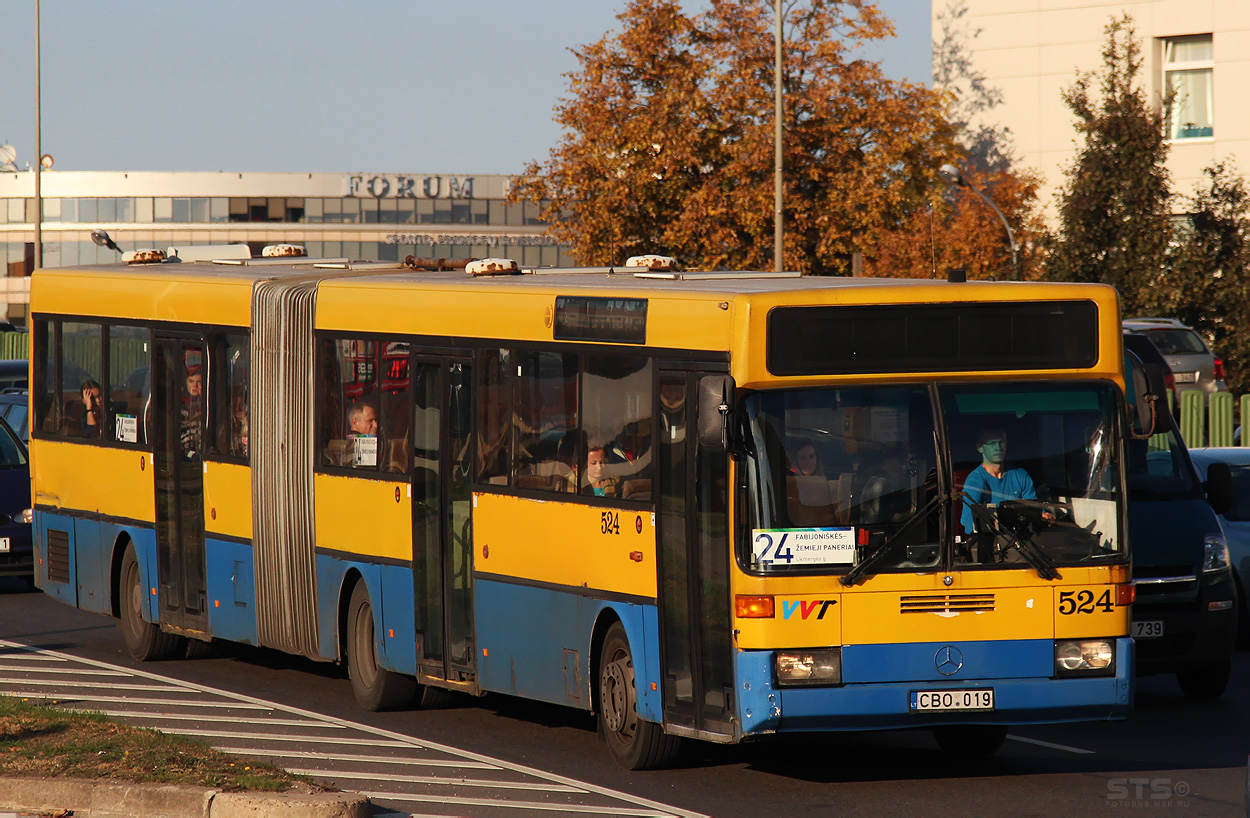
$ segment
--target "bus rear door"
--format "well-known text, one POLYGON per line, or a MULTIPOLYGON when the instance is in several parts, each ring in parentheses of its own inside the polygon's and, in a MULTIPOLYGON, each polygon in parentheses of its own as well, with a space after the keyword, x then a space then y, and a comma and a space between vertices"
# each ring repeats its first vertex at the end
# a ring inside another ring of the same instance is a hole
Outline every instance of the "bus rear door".
POLYGON ((476 674, 473 633, 471 443, 472 402, 471 398, 472 370, 468 358, 443 362, 415 360, 412 368, 415 411, 413 422, 413 561, 416 649, 419 681, 474 682, 476 674))

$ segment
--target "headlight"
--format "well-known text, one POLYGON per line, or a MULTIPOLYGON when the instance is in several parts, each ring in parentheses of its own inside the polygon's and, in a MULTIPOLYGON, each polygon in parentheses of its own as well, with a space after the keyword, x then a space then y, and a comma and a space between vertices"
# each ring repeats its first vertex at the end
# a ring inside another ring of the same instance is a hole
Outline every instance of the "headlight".
POLYGON ((1058 640, 1055 644, 1055 666, 1057 675, 1075 674, 1090 675, 1100 675, 1114 673, 1114 644, 1111 640, 1094 639, 1092 640, 1058 640))
POLYGON ((778 686, 815 685, 832 685, 841 684, 841 661, 840 648, 818 650, 778 652, 775 656, 775 666, 778 686))
POLYGON ((16 518, 19 523, 30 524, 33 522, 33 509, 27 508, 20 512, 16 518))
POLYGON ((1226 568, 1230 565, 1230 558, 1226 542, 1223 536, 1219 534, 1209 534, 1204 537, 1204 550, 1203 571, 1210 571, 1220 570, 1226 568))

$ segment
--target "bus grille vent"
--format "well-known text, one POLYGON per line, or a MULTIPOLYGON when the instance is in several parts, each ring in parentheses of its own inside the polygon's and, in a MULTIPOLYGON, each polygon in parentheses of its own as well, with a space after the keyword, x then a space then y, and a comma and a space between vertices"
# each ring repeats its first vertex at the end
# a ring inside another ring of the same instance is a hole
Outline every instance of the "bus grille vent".
POLYGON ((67 531, 62 531, 49 529, 47 533, 47 571, 49 581, 65 583, 70 581, 69 558, 69 536, 67 531))
POLYGON ((947 594, 930 596, 901 596, 900 601, 900 612, 904 614, 915 613, 993 612, 995 606, 995 598, 993 594, 947 594))

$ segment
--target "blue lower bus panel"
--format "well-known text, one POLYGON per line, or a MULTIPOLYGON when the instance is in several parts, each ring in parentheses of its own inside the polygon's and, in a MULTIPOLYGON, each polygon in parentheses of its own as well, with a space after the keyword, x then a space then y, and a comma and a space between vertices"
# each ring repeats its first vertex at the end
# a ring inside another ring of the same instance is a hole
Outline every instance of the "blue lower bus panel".
POLYGON ((762 732, 870 730, 978 723, 1019 724, 1118 719, 1128 717, 1132 705, 1133 641, 1127 637, 1116 639, 1115 675, 1052 678, 1054 640, 1033 640, 951 643, 965 663, 948 677, 939 676, 937 656, 946 643, 844 646, 842 660, 844 684, 836 686, 777 686, 773 681, 773 651, 740 651, 736 659, 741 715, 745 735, 762 732), (856 681, 856 668, 870 668, 877 679, 856 681), (914 668, 913 681, 901 681, 907 668, 914 668))

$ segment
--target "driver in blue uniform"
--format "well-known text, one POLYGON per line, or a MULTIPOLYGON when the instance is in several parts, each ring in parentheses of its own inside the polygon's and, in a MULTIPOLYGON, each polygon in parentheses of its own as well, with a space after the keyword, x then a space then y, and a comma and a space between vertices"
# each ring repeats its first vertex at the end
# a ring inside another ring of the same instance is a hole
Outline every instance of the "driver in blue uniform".
MULTIPOLYGON (((1006 461, 1007 442, 1005 431, 1000 428, 983 429, 978 437, 977 449, 983 458, 981 464, 969 474, 964 483, 964 505, 961 517, 962 526, 967 534, 973 534, 975 529, 972 504, 997 504, 1005 500, 1037 500, 1037 494, 1032 478, 1024 468, 1010 466, 1006 461)), ((1043 513, 1044 518, 1053 519, 1053 514, 1043 513)))

